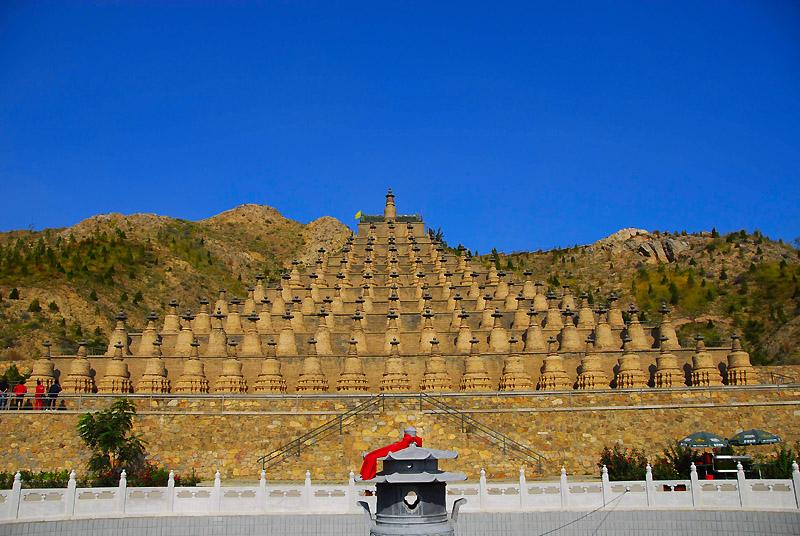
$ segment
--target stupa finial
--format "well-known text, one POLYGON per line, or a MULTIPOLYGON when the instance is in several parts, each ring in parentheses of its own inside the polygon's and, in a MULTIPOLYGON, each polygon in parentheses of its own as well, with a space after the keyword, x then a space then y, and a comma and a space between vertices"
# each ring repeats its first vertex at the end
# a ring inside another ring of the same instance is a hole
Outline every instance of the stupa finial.
POLYGON ((395 204, 394 195, 391 188, 388 189, 386 196, 386 202, 384 212, 384 218, 386 221, 395 220, 396 218, 396 209, 395 204))

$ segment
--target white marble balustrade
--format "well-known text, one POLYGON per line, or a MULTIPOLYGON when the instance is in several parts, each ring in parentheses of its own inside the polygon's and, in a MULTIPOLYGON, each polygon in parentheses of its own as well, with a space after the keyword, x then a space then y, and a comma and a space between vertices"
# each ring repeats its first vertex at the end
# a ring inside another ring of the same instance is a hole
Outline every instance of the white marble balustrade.
MULTIPOLYGON (((375 510, 374 484, 356 482, 352 472, 346 484, 313 484, 308 470, 303 484, 269 484, 263 471, 258 485, 222 486, 220 475, 216 473, 213 487, 176 487, 172 472, 167 487, 128 487, 124 473, 117 488, 78 488, 73 470, 67 489, 24 489, 18 472, 11 490, 0 490, 0 521, 168 515, 238 515, 259 513, 334 514, 359 513, 358 500, 366 501, 375 510)), ((696 509, 800 510, 800 471, 794 462, 792 479, 746 479, 740 466, 736 479, 707 481, 698 479, 694 466, 689 480, 654 481, 648 465, 645 481, 610 481, 605 467, 600 481, 570 481, 563 468, 560 480, 548 482, 527 482, 522 468, 518 482, 487 482, 483 470, 478 483, 455 483, 447 486, 448 510, 459 497, 468 499, 461 510, 465 512, 540 511, 589 511, 604 508, 618 510, 660 509, 665 510, 696 509)))

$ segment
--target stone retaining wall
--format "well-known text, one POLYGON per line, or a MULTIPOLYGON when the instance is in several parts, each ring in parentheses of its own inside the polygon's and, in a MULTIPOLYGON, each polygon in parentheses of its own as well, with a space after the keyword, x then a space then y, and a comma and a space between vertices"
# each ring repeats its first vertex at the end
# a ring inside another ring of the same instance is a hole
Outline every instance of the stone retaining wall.
MULTIPOLYGON (((538 451, 548 459, 542 475, 555 476, 563 463, 571 474, 597 474, 596 462, 603 447, 617 442, 658 454, 664 445, 694 431, 707 430, 729 437, 741 429, 762 428, 779 434, 788 442, 800 441, 800 386, 737 388, 541 393, 442 396, 441 400, 470 414, 481 423, 498 430, 538 451)), ((139 413, 134 427, 146 442, 152 459, 181 473, 193 470, 210 479, 216 469, 226 478, 256 479, 260 468, 255 459, 362 402, 365 397, 247 397, 229 398, 135 398, 139 413)), ((395 441, 406 424, 415 425, 428 446, 458 450, 460 457, 447 468, 464 470, 473 480, 484 467, 490 480, 516 479, 521 461, 507 458, 501 449, 436 413, 416 397, 386 398, 382 412, 357 417, 339 436, 338 430, 268 472, 271 480, 302 480, 308 468, 316 480, 342 481, 361 464, 361 453, 395 441)), ((113 397, 64 398, 66 410, 51 412, 16 411, 0 412, 2 436, 0 470, 83 469, 88 454, 74 430, 80 413, 74 409, 107 406, 113 397)), ((771 452, 775 447, 754 447, 751 452, 771 452)), ((529 475, 533 477, 538 468, 529 466, 529 475)))

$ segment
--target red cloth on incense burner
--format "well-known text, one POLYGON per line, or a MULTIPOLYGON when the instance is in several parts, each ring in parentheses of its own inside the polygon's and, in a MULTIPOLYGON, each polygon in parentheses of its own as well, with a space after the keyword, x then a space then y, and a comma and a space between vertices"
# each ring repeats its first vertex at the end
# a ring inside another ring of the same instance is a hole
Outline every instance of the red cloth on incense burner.
POLYGON ((413 443, 422 448, 422 439, 421 437, 404 434, 403 438, 398 442, 382 447, 367 454, 364 458, 360 472, 361 480, 369 480, 375 477, 377 470, 377 463, 378 459, 386 456, 390 453, 404 449, 408 447, 413 443))

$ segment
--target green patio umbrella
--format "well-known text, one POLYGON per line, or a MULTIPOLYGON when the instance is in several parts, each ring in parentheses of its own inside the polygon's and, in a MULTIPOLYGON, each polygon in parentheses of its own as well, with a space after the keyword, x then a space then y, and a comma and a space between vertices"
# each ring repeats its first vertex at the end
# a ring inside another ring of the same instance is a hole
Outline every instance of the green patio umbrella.
POLYGON ((683 447, 696 448, 719 448, 728 446, 729 444, 727 440, 709 432, 701 431, 689 435, 678 442, 679 445, 683 447))
POLYGON ((751 429, 740 432, 729 439, 730 444, 738 446, 773 444, 778 443, 782 441, 780 437, 774 434, 758 429, 751 429))

